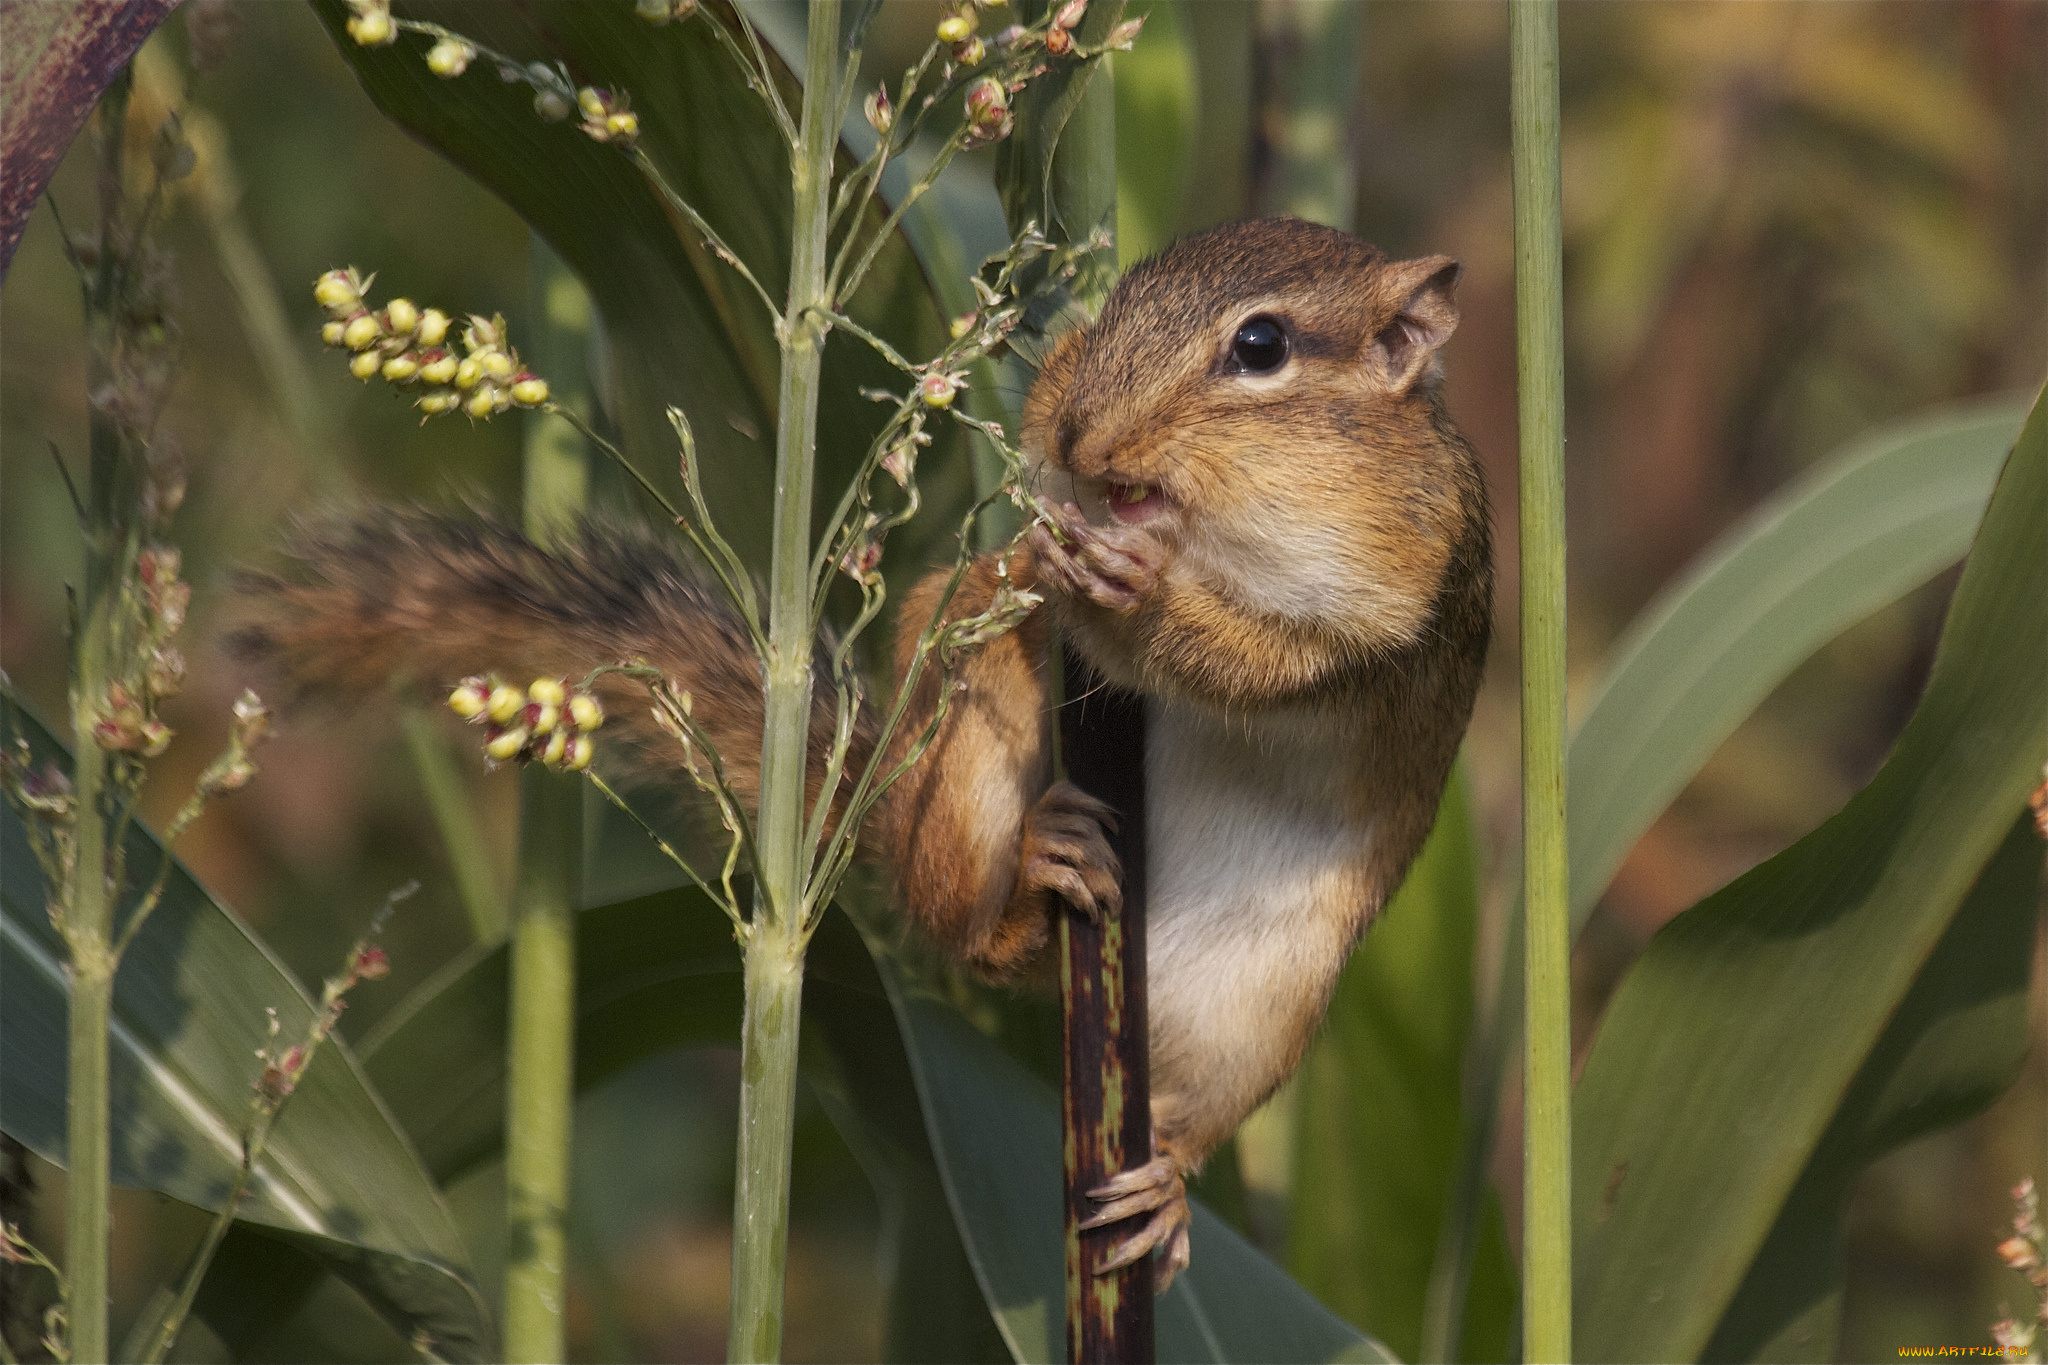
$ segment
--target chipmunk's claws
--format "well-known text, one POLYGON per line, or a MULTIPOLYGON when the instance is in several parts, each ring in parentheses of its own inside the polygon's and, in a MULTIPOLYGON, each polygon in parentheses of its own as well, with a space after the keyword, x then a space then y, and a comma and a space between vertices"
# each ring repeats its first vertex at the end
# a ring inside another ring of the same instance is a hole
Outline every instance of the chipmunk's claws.
POLYGON ((1122 906, 1121 866, 1104 833, 1117 827, 1115 813, 1104 803, 1066 781, 1049 788, 1029 814, 1025 831, 1023 876, 1027 885, 1056 893, 1078 912, 1094 920, 1117 913, 1122 906))
POLYGON ((1089 1192, 1089 1197, 1105 1205, 1079 1224, 1083 1230, 1099 1228, 1151 1210, 1153 1215, 1140 1230, 1116 1245, 1095 1269, 1097 1274, 1112 1273, 1163 1247, 1155 1289, 1163 1293, 1177 1273, 1190 1263, 1189 1231, 1190 1215, 1183 1178, 1176 1161, 1169 1155, 1162 1155, 1142 1166, 1124 1171, 1089 1192))
POLYGON ((1042 524, 1033 528, 1030 539, 1042 577, 1063 593, 1120 613, 1133 610, 1158 582, 1162 561, 1160 543, 1148 532, 1132 527, 1097 527, 1088 523, 1078 507, 1070 503, 1061 508, 1058 526, 1050 528, 1042 524))

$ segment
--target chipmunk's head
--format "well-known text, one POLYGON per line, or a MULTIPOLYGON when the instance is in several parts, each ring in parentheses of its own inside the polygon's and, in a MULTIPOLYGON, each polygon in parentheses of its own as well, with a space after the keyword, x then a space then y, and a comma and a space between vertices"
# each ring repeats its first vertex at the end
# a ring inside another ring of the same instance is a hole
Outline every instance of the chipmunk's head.
POLYGON ((1471 451, 1447 424, 1438 400, 1439 350, 1457 326, 1457 262, 1441 256, 1398 262, 1349 234, 1293 219, 1273 218, 1225 226, 1182 241, 1124 275, 1093 326, 1066 336, 1050 355, 1025 405, 1024 440, 1052 497, 1068 479, 1090 517, 1144 523, 1172 545, 1179 573, 1196 575, 1246 609, 1334 627, 1371 651, 1413 641, 1423 629, 1464 538, 1484 535, 1484 499, 1471 451))

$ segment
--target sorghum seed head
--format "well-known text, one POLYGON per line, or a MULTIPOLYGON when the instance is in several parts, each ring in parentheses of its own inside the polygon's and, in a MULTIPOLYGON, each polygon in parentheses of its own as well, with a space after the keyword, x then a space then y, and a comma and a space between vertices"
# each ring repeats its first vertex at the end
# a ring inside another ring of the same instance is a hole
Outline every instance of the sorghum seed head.
POLYGON ((936 35, 939 41, 949 44, 962 42, 974 33, 975 23, 971 10, 964 12, 956 12, 945 17, 936 25, 936 35))
POLYGON ((540 754, 541 761, 548 766, 558 766, 562 763, 571 740, 569 732, 564 729, 558 729, 549 736, 540 754))
POLYGON ((587 736, 578 735, 569 742, 565 765, 569 771, 581 771, 589 767, 594 753, 593 743, 587 736))
POLYGON ((361 351, 375 343, 381 335, 381 329, 375 317, 366 312, 356 315, 347 321, 343 331, 343 342, 350 350, 361 351))
POLYGON ((443 78, 451 78, 462 75, 477 54, 477 49, 465 41, 451 37, 438 40, 426 55, 426 63, 430 71, 443 78))
POLYGON ((385 361, 381 367, 382 377, 388 381, 398 383, 410 382, 419 373, 420 367, 418 358, 413 352, 404 352, 385 361))
POLYGON ((358 45, 370 47, 386 45, 396 40, 397 32, 392 20, 388 4, 355 0, 352 6, 356 12, 346 23, 345 29, 358 45))
POLYGON ((603 710, 595 698, 586 693, 579 693, 568 699, 567 705, 569 716, 579 730, 588 732, 600 728, 604 720, 603 710))
POLYGON ((418 327, 418 339, 421 344, 427 346, 438 346, 445 340, 450 325, 448 316, 439 309, 429 308, 421 312, 418 327))
POLYGON ((960 66, 971 67, 979 65, 987 54, 985 46, 980 36, 972 36, 952 46, 951 53, 954 61, 960 66))
POLYGON ((459 362, 445 350, 433 349, 420 354, 419 378, 434 384, 446 384, 455 377, 459 362))
POLYGON ((523 726, 515 726, 500 731, 492 736, 485 745, 485 751, 491 759, 502 762, 513 758, 522 751, 530 737, 529 731, 523 726))
POLYGON ((465 410, 472 419, 486 419, 496 411, 498 391, 493 385, 485 384, 477 388, 465 404, 465 410))
POLYGON ((420 321, 420 311, 410 300, 403 298, 390 300, 384 311, 384 320, 392 334, 404 336, 411 333, 420 321))
POLYGON ((605 130, 613 140, 629 142, 636 137, 639 130, 637 115, 632 110, 617 110, 607 116, 604 123, 605 130))
POLYGON ((454 390, 442 388, 434 390, 421 396, 415 404, 429 416, 438 415, 455 409, 460 403, 460 397, 454 390))
POLYGON ((490 695, 482 678, 472 677, 463 680, 449 695, 447 703, 451 710, 466 720, 473 720, 483 715, 489 705, 490 695))
POLYGON ((245 747, 254 746, 267 735, 271 720, 269 711, 258 695, 252 690, 246 688, 231 708, 235 739, 245 747))
POLYGON ((501 350, 489 349, 479 353, 476 357, 485 375, 495 380, 509 379, 514 373, 515 368, 512 359, 501 350))
POLYGON ((382 367, 381 356, 375 350, 365 350, 356 354, 350 361, 350 373, 359 379, 366 381, 376 376, 382 367))
POLYGON ((514 380, 510 387, 512 400, 524 406, 537 406, 546 402, 549 396, 549 389, 546 381, 528 372, 522 371, 514 380))
POLYGON ((567 692, 562 681, 552 678, 539 678, 528 686, 527 695, 535 702, 559 707, 566 700, 567 692))
POLYGON ((511 722, 520 712, 526 703, 526 697, 521 689, 507 685, 499 685, 492 689, 487 698, 486 713, 492 722, 501 725, 511 722))
POLYGON ((894 120, 894 113, 885 87, 881 87, 869 95, 864 102, 864 112, 868 122, 878 133, 886 133, 892 128, 894 120))
POLYGON ((360 294, 352 270, 338 269, 323 274, 315 283, 315 298, 322 308, 331 312, 353 313, 360 305, 360 294))
POLYGON ((168 747, 175 733, 168 726, 157 720, 151 719, 143 722, 139 730, 142 752, 147 757, 156 757, 163 753, 168 747))
POLYGON ((481 361, 473 355, 465 358, 459 362, 453 376, 453 382, 458 389, 468 390, 474 387, 482 376, 483 371, 481 361))
POLYGON ((956 381, 949 375, 935 373, 926 376, 919 384, 919 395, 927 406, 938 409, 949 407, 953 401, 958 389, 956 381))
POLYGON ((342 347, 344 338, 345 324, 337 320, 331 320, 323 324, 321 334, 323 343, 330 347, 342 347))

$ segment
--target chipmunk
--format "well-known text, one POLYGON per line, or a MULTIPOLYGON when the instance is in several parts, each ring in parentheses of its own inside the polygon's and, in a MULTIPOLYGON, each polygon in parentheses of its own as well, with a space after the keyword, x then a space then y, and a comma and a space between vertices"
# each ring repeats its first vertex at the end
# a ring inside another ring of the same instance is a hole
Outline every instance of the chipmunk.
MULTIPOLYGON (((1119 869, 1103 832, 1114 812, 1051 773, 1048 651, 1055 634, 1109 679, 1147 698, 1148 985, 1155 1158, 1098 1189, 1094 1226, 1150 1215, 1097 1269, 1107 1272, 1163 1248, 1161 1287, 1190 1260, 1185 1177, 1296 1069, 1351 949, 1396 888, 1429 829, 1477 690, 1490 631, 1491 570, 1488 507, 1476 457, 1443 411, 1438 352, 1457 324, 1454 260, 1395 261, 1348 234, 1285 218, 1231 224, 1182 241, 1124 275, 1093 325, 1068 333, 1049 354, 1025 402, 1022 442, 1055 525, 1037 527, 1007 567, 1011 582, 1043 592, 1048 605, 959 664, 951 712, 923 758, 892 789, 863 849, 890 862, 904 912, 954 958, 992 980, 1016 978, 1044 949, 1060 901, 1093 915, 1120 908, 1119 869)), ((447 681, 488 668, 579 675, 600 664, 643 658, 689 692, 744 801, 755 799, 762 708, 759 667, 743 629, 695 571, 645 535, 587 525, 569 547, 546 552, 507 527, 444 514, 385 510, 305 533, 295 548, 303 573, 244 582, 256 615, 234 642, 311 686, 361 692, 400 671, 447 681)), ((943 570, 906 595, 895 648, 900 678, 942 592, 943 570)), ((948 610, 956 619, 983 610, 1000 582, 995 556, 975 560, 948 610)), ((934 713, 939 684, 929 669, 893 744, 900 750, 934 713)), ((814 770, 832 730, 830 686, 817 687, 811 750, 814 770)), ((607 710, 631 722, 634 683, 608 678, 607 710)), ((640 734, 654 762, 675 749, 648 721, 640 734)), ((862 722, 849 772, 873 753, 875 727, 862 722)))

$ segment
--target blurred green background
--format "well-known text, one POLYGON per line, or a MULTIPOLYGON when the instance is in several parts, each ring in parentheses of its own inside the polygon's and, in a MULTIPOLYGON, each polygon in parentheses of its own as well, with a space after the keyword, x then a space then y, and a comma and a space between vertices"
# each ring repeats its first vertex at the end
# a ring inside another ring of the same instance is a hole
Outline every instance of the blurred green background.
MULTIPOLYGON (((1620 0, 1562 6, 1573 682, 1596 679, 1609 641, 1678 568, 1758 498, 1868 426, 1952 399, 2038 387, 2048 351, 2048 5, 2022 0, 1808 3, 1620 0)), ((385 386, 355 384, 319 345, 310 281, 336 264, 377 269, 384 290, 456 311, 507 312, 516 337, 527 320, 531 239, 510 211, 376 114, 307 8, 247 0, 190 0, 149 45, 137 103, 181 102, 201 158, 163 235, 175 258, 184 373, 164 426, 190 465, 191 494, 177 528, 196 595, 186 642, 195 682, 168 715, 180 733, 154 791, 180 792, 217 744, 241 677, 208 646, 227 569, 259 560, 293 512, 356 493, 509 504, 520 483, 517 422, 419 424, 385 386), (264 291, 283 301, 282 327, 261 324, 264 291)), ((1192 229, 1324 195, 1331 212, 1397 256, 1447 252, 1463 261, 1462 323, 1446 354, 1450 408, 1487 463, 1500 538, 1498 643, 1468 747, 1489 865, 1508 870, 1517 817, 1513 348, 1505 6, 1372 0, 1361 7, 1162 0, 1120 71, 1125 259, 1192 229), (1356 83, 1348 119, 1301 110, 1302 33, 1347 34, 1337 77, 1356 83), (1327 148, 1327 175, 1308 189, 1281 174, 1305 146, 1327 148)), ((290 714, 249 793, 215 808, 180 847, 195 872, 309 981, 329 972, 387 889, 413 876, 426 885, 387 931, 393 976, 360 988, 344 1030, 355 1038, 470 939, 467 921, 390 711, 290 714)), ((1602 902, 1574 958, 1580 1043, 1616 981, 1656 928, 1702 895, 1819 824, 1875 771, 1924 682, 1951 574, 1849 631, 1781 686, 1640 843, 1602 902)), ((736 1058, 710 1051, 657 1057, 584 1097, 578 1113, 570 1342, 578 1360, 717 1359, 723 1352, 736 1058)), ((2048 1177, 2042 947, 2036 942, 2035 1054, 2020 1085, 1981 1118, 1898 1151, 1869 1170, 1851 1208, 1843 1360, 1891 1359, 1901 1346, 1975 1344, 2023 1287, 1992 1254, 2018 1176, 2048 1177)), ((81 457, 86 413, 77 294, 48 214, 36 216, 0 292, 0 666, 46 715, 62 709, 64 583, 78 574, 78 542, 46 443, 81 457)), ((883 1329, 876 1204, 857 1165, 807 1096, 797 1154, 787 1353, 792 1361, 873 1358, 883 1329)), ((197 1235, 196 1218, 152 1195, 118 1203, 117 1326, 197 1235)), ((1275 1103, 1240 1143, 1256 1230, 1269 1249, 1285 1242, 1286 1106, 1275 1103)), ((298 1323, 323 1359, 387 1359, 398 1344, 324 1297, 298 1323)), ((941 4, 888 0, 868 47, 868 73, 894 72, 925 43, 941 4)), ((495 1166, 450 1191, 489 1293, 497 1290, 495 1166)), ((52 187, 75 228, 92 216, 90 151, 81 143, 52 187)), ((516 784, 473 771, 474 798, 506 852, 516 784)), ((35 1162, 37 1240, 57 1244, 61 1173, 35 1162)), ((1510 1130, 1496 1164, 1513 1225, 1520 1150, 1510 1130)))

